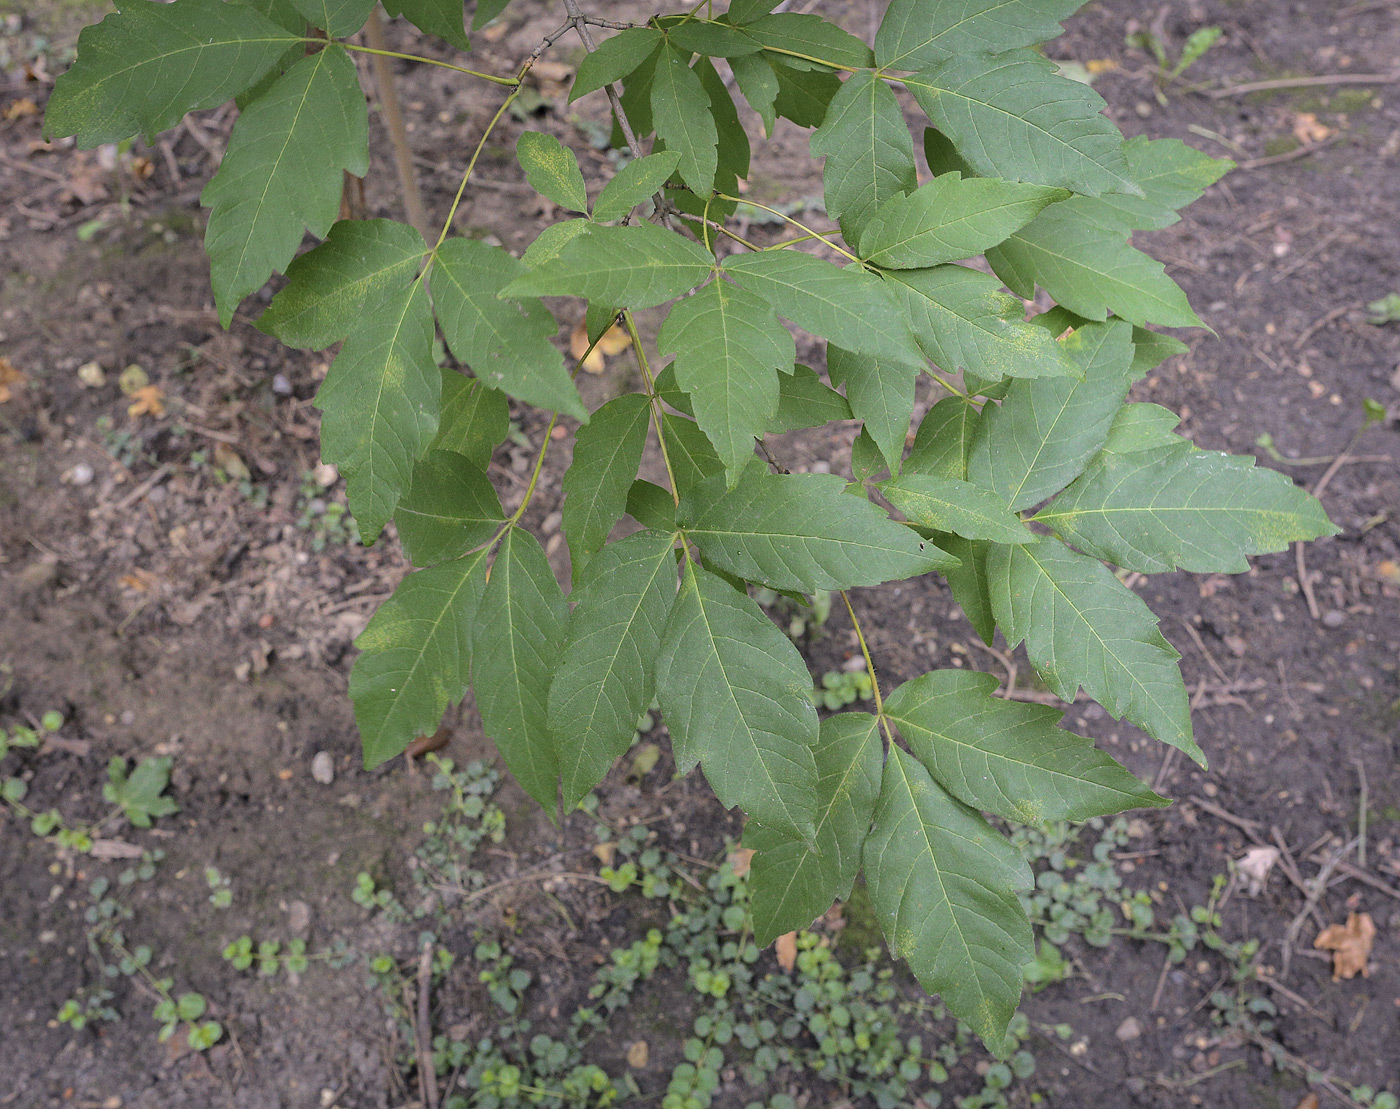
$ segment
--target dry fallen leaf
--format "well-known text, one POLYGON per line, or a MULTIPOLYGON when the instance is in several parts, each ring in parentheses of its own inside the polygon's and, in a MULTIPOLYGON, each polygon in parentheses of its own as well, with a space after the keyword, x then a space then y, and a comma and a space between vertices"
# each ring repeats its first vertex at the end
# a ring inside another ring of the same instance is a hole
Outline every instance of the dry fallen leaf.
POLYGON ((649 1059, 649 1050, 648 1043, 644 1040, 639 1040, 632 1043, 628 1048, 626 1055, 628 1065, 634 1069, 642 1069, 646 1067, 649 1059))
POLYGON ((1299 1102, 1295 1109, 1319 1109, 1319 1100, 1316 1094, 1309 1093, 1299 1102))
POLYGON ((598 843, 591 851, 603 866, 611 866, 615 856, 616 848, 616 844, 611 842, 598 843))
POLYGON ((39 109, 35 101, 31 98, 25 97, 8 104, 1 113, 6 120, 14 120, 38 114, 39 109))
POLYGON ((748 874, 752 858, 755 853, 753 849, 745 848, 739 848, 728 854, 727 859, 736 878, 742 878, 748 874))
POLYGON ((154 417, 161 417, 166 413, 163 403, 164 395, 159 386, 153 385, 148 385, 134 391, 131 395, 134 401, 127 409, 129 415, 133 418, 148 414, 154 417))
MULTIPOLYGON (((583 363, 585 371, 595 375, 603 373, 605 368, 605 358, 622 353, 630 347, 630 337, 624 328, 614 323, 602 337, 583 363)), ((570 337, 570 354, 576 360, 582 358, 588 350, 589 344, 585 321, 581 320, 573 330, 570 337)))
POLYGON ((787 972, 794 969, 797 952, 795 932, 788 932, 778 937, 775 943, 775 953, 780 967, 787 972))
POLYGON ((1086 69, 1090 74, 1095 76, 1107 72, 1111 72, 1119 68, 1118 62, 1110 58, 1098 58, 1096 59, 1090 59, 1084 63, 1086 69))
POLYGON ((13 387, 17 386, 26 380, 25 375, 12 364, 8 358, 0 357, 0 404, 7 402, 14 396, 13 387))
POLYGON ((1278 848, 1270 846, 1256 846, 1247 851, 1244 856, 1237 861, 1237 866, 1246 879, 1247 891, 1250 896, 1258 896, 1266 884, 1269 874, 1280 858, 1280 852, 1278 848))
POLYGON ((1353 978, 1359 972, 1364 978, 1369 976, 1368 963, 1376 931, 1375 925, 1368 913, 1349 913, 1346 925, 1332 925, 1322 931, 1313 942, 1316 949, 1333 951, 1334 981, 1353 978))
POLYGON ((1301 143, 1307 145, 1325 140, 1333 134, 1333 129, 1319 122, 1314 113, 1297 113, 1294 119, 1292 130, 1294 137, 1301 143))

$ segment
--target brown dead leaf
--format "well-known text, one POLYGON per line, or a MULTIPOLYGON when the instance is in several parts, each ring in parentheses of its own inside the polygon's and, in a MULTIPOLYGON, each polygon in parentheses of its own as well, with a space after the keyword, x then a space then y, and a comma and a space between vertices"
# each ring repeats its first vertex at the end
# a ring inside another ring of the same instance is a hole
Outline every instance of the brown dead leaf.
POLYGON ((1118 61, 1109 58, 1090 59, 1084 63, 1086 70, 1092 75, 1096 76, 1106 72, 1112 72, 1119 68, 1118 61))
POLYGON ((138 593, 149 592, 157 582, 157 578, 149 572, 141 569, 136 569, 129 573, 121 575, 118 579, 119 585, 138 593))
POLYGON ((1346 925, 1332 925, 1322 931, 1313 942, 1316 949, 1333 951, 1334 981, 1353 978, 1359 972, 1364 978, 1369 976, 1368 964, 1376 931, 1375 925, 1368 913, 1349 913, 1346 925))
POLYGON ((628 1047, 626 1055, 628 1065, 634 1069, 643 1069, 647 1066, 649 1057, 649 1046, 646 1040, 639 1040, 634 1042, 628 1047))
POLYGON ((1294 1109, 1319 1109, 1320 1103, 1317 1095, 1313 1093, 1307 1093, 1294 1109))
POLYGON ((131 395, 134 401, 127 409, 129 416, 134 418, 144 415, 150 415, 158 418, 165 415, 165 408, 163 402, 164 394, 158 385, 148 385, 134 391, 131 395))
POLYGON ((1269 875, 1281 856, 1279 848, 1265 845, 1252 847, 1236 862, 1240 872, 1245 878, 1249 896, 1258 896, 1266 884, 1269 875))
POLYGON ((14 394, 13 389, 25 381, 26 377, 8 358, 0 357, 0 405, 12 399, 14 394))
POLYGON ((249 469, 238 452, 225 443, 218 441, 214 447, 213 454, 215 463, 231 478, 236 481, 245 481, 250 479, 251 475, 249 469))
POLYGON ((775 943, 775 953, 780 967, 784 970, 789 972, 794 970, 797 953, 796 932, 788 932, 778 937, 775 943))
POLYGON ((615 323, 604 334, 590 353, 585 320, 580 320, 570 335, 570 354, 576 360, 588 355, 582 365, 586 372, 597 375, 604 372, 606 358, 617 355, 627 350, 630 345, 630 337, 624 328, 615 323))
POLYGON ((4 120, 11 121, 26 117, 37 115, 39 111, 37 104, 32 98, 24 97, 6 105, 2 113, 4 120))
POLYGON ((611 866, 615 857, 616 848, 616 844, 611 842, 605 842, 596 845, 591 851, 603 866, 611 866))
POLYGON ((1294 137, 1301 143, 1307 145, 1325 140, 1334 133, 1334 129, 1319 122, 1315 114, 1305 112, 1295 114, 1292 130, 1294 137))
POLYGON ((753 849, 745 848, 739 848, 729 854, 727 859, 736 878, 742 878, 748 874, 752 859, 755 853, 753 849))

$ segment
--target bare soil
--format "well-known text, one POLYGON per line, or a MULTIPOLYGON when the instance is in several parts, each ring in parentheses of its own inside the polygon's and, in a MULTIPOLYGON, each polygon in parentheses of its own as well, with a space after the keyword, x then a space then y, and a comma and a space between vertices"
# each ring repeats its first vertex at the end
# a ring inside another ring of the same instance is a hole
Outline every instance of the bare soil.
MULTIPOLYGON (((97 154, 41 142, 40 117, 49 79, 22 63, 55 18, 22 13, 12 23, 0 103, 0 354, 25 376, 0 411, 0 724, 61 710, 68 747, 19 756, 34 805, 95 820, 108 758, 170 754, 179 815, 113 837, 169 852, 158 879, 141 887, 132 929, 156 950, 159 972, 205 994, 229 1035, 205 1055, 157 1046, 145 996, 125 980, 114 987, 124 1020, 75 1033, 53 1019, 59 1003, 94 977, 84 942, 87 881, 123 865, 60 854, 15 819, 0 820, 0 1106, 267 1107, 407 1105, 417 1095, 395 1033, 361 967, 270 982, 233 971, 218 953, 238 933, 281 934, 307 909, 313 947, 338 937, 360 952, 413 953, 416 931, 373 919, 347 896, 361 870, 395 884, 434 804, 425 776, 399 762, 365 773, 345 690, 355 634, 405 570, 396 543, 347 544, 316 510, 344 493, 317 483, 315 391, 330 355, 285 350, 254 329, 258 297, 222 332, 211 305, 197 197, 232 122, 229 112, 207 112, 113 171, 97 154), (117 376, 135 362, 160 390, 164 413, 130 415, 117 376), (212 908, 203 875, 210 864, 233 880, 234 907, 212 908), (313 781, 310 762, 322 750, 334 758, 334 783, 313 781), (98 362, 106 381, 85 385, 78 370, 98 362)), ((1276 1038, 1292 1056, 1350 1083, 1400 1083, 1400 435, 1393 420, 1352 443, 1367 396, 1400 412, 1400 327, 1365 323, 1364 303, 1400 288, 1400 13, 1393 4, 1252 0, 1098 1, 1073 18, 1051 57, 1107 64, 1095 83, 1125 133, 1177 138, 1243 163, 1172 228, 1144 237, 1213 328, 1141 384, 1135 397, 1173 407, 1198 445, 1249 454, 1266 432, 1305 485, 1331 473, 1322 500, 1343 533, 1306 551, 1262 558, 1242 577, 1171 574, 1134 581, 1179 649, 1210 771, 1198 770, 1086 702, 1066 718, 1179 803, 1141 816, 1133 849, 1118 864, 1167 911, 1204 902, 1212 880, 1254 843, 1285 843, 1304 882, 1341 851, 1327 887, 1306 893, 1277 870, 1257 898, 1235 889, 1224 910, 1226 934, 1261 938, 1281 1014, 1276 1038), (1227 35, 1158 103, 1153 60, 1123 43, 1130 28, 1152 26, 1174 54, 1193 28, 1219 23, 1227 35), (1369 912, 1378 928, 1369 976, 1336 982, 1312 938, 1353 911, 1369 912), (1186 89, 1296 75, 1391 74, 1390 79, 1214 97, 1186 89)), ((1217 983, 1192 961, 1168 969, 1157 946, 1119 943, 1102 952, 1071 942, 1077 976, 1026 1000, 1034 1022, 1071 1022, 1083 1051, 1040 1046, 1041 1070, 1011 1102, 1088 1106, 1297 1107, 1307 1087, 1211 1024, 1205 1000, 1217 983), (1142 1033, 1118 1038, 1129 1015, 1142 1033)), ((465 958, 475 930, 507 930, 521 960, 549 970, 533 1002, 543 1018, 581 997, 599 954, 645 927, 594 886, 561 893, 572 929, 523 881, 484 901, 447 943, 465 958)), ((891 684, 946 665, 1015 673, 1024 692, 1029 666, 983 649, 933 576, 857 595, 877 666, 891 684)), ((611 170, 585 132, 602 107, 565 104, 562 82, 544 79, 537 113, 499 128, 456 221, 520 250, 554 215, 511 170, 519 131, 549 129, 574 147, 595 180, 611 170)), ((431 213, 444 217, 465 154, 500 101, 444 72, 405 71, 401 82, 431 213)), ((600 790, 605 818, 644 820, 695 857, 714 857, 739 830, 695 776, 673 783, 667 758, 638 785, 614 775, 600 790)), ((488 863, 504 879, 591 846, 590 822, 575 816, 558 832, 507 786, 508 840, 488 863)), ((756 146, 754 195, 778 201, 821 195, 804 139, 791 128, 756 146)), ((519 1, 478 45, 471 64, 504 73, 559 23, 554 7, 519 1)), ((848 466, 851 427, 775 439, 771 449, 791 469, 848 466)), ((569 442, 552 454, 531 518, 563 573, 557 490, 569 442)), ((383 132, 376 130, 368 199, 372 214, 399 217, 383 132)), ((813 673, 841 667, 855 643, 841 616, 808 649, 813 673)), ((505 501, 519 500, 532 450, 507 443, 492 467, 505 501)), ((821 0, 805 5, 867 36, 874 3, 821 0)), ((477 991, 447 989, 433 1017, 439 1029, 471 1021, 477 991)), ((469 706, 445 752, 460 760, 490 752, 469 706)), ((586 384, 591 406, 629 382, 626 358, 586 384)), ((676 1052, 660 1051, 638 1083, 659 1095, 676 1052)), ((567 38, 546 57, 567 67, 578 59, 567 38)), ((520 431, 537 447, 544 427, 523 412, 520 431)), ((715 1104, 744 1105, 742 1087, 724 1088, 715 1104)), ((828 1092, 795 1089, 815 1106, 828 1092)))

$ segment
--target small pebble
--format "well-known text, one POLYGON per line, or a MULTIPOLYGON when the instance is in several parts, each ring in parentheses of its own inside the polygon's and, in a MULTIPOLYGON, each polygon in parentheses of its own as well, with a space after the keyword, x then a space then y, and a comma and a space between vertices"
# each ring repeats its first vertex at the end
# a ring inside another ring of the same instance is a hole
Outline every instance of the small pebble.
POLYGON ((93 467, 86 463, 78 463, 66 474, 66 481, 76 486, 82 486, 90 483, 95 476, 93 467))
POLYGON ((290 396, 293 391, 291 383, 285 375, 279 373, 274 375, 272 382, 272 389, 275 394, 281 396, 290 396))
POLYGON ((1121 1042, 1127 1043, 1140 1037, 1142 1033, 1142 1026, 1136 1018, 1130 1016, 1119 1025, 1115 1033, 1116 1038, 1121 1042))
POLYGON ((328 785, 334 781, 334 762, 330 752, 320 751, 314 756, 311 766, 312 779, 321 784, 328 785))
POLYGON ((311 910, 306 902, 301 900, 293 900, 289 906, 289 927, 294 937, 305 939, 309 934, 311 923, 311 910))
POLYGON ((831 466, 829 462, 825 460, 815 460, 809 467, 809 472, 816 473, 831 473, 831 466))
POLYGON ((1342 611, 1335 610, 1330 610, 1323 614, 1322 618, 1322 622, 1325 626, 1334 628, 1339 626, 1344 623, 1346 617, 1342 611))

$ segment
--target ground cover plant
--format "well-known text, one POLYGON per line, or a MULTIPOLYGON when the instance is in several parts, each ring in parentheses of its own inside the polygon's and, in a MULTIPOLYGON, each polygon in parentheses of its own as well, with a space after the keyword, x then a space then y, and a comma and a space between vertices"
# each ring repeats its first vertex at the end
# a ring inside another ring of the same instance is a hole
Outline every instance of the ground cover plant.
MULTIPOLYGON (((1228 167, 1173 140, 1122 139, 1090 88, 1060 75, 1035 50, 1079 4, 1029 1, 1009 23, 989 4, 894 0, 871 48, 822 19, 744 0, 621 26, 565 5, 563 25, 590 48, 571 95, 607 94, 629 162, 592 198, 573 154, 550 135, 525 133, 516 149, 523 174, 552 203, 581 215, 549 227, 520 258, 443 226, 432 243, 408 223, 337 219, 344 173, 364 172, 367 128, 352 57, 371 4, 133 2, 82 37, 75 65, 54 87, 45 126, 89 146, 162 131, 189 111, 236 98, 242 110, 220 170, 203 194, 215 297, 223 322, 276 271, 289 278, 258 323, 287 344, 320 348, 344 341, 320 393, 323 458, 341 468, 360 535, 372 541, 391 521, 415 566, 363 633, 351 683, 368 765, 398 755, 471 688, 485 728, 518 781, 552 814, 574 809, 632 742, 638 718, 657 700, 682 771, 700 765, 721 801, 748 813, 753 931, 759 944, 807 925, 864 875, 889 947, 993 1049, 1001 1051, 1034 947, 1020 894, 1032 873, 983 812, 1024 823, 1093 817, 1163 800, 1086 739, 1059 728, 1056 710, 997 699, 992 675, 941 669, 884 692, 849 590, 940 572, 983 640, 1022 644, 1047 688, 1070 702, 1081 688, 1111 712, 1201 762, 1177 658, 1153 615, 1116 573, 1240 572, 1247 558, 1334 531, 1317 503, 1282 475, 1190 445, 1166 408, 1125 402, 1129 388, 1181 345, 1147 326, 1192 327, 1202 323, 1159 264, 1130 246, 1132 231, 1164 228, 1228 167), (811 153, 824 157, 825 208, 842 233, 821 235, 781 211, 795 238, 758 250, 731 226, 752 154, 721 69, 769 127, 778 115, 811 131, 811 153), (537 538, 522 525, 553 436, 545 433, 523 503, 507 516, 486 472, 491 450, 507 436, 506 395, 577 429, 563 512, 574 586, 567 599, 537 538), (859 635, 875 710, 817 718, 806 663, 748 594, 751 585, 795 596, 836 590, 859 635), (586 299, 588 353, 617 325, 631 341, 644 388, 587 412, 552 337, 559 328, 543 297, 586 299), (761 446, 766 433, 860 419, 850 477, 789 473, 761 446), (800 364, 786 321, 827 343, 827 379, 800 364), (924 373, 949 392, 913 430, 914 380, 924 373), (924 110, 925 184, 895 86, 924 110), (672 303, 649 357, 633 313, 672 303), (666 488, 637 478, 649 434, 665 460, 666 488), (435 327, 466 373, 433 359, 435 327), (1056 305, 1025 318, 1038 287, 1056 305), (608 542, 624 515, 642 528, 608 542), (325 242, 297 258, 305 229, 325 242)), ((414 2, 402 14, 461 47, 467 39, 453 6, 414 2)), ((500 121, 540 52, 507 75, 450 67, 501 89, 500 121)), ((461 198, 494 120, 464 170, 461 198)), ((480 26, 506 5, 479 7, 480 26)))

